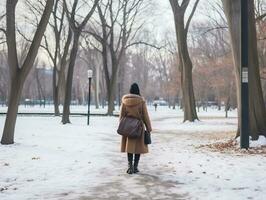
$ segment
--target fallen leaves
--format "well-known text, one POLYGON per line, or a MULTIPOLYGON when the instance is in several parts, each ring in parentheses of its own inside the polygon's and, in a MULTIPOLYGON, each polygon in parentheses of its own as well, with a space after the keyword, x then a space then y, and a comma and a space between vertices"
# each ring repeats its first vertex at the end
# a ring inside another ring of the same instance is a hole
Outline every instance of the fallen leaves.
POLYGON ((202 145, 198 146, 201 147, 207 147, 218 150, 222 150, 221 151, 225 149, 235 148, 237 144, 236 141, 231 139, 232 140, 230 140, 226 142, 218 142, 210 144, 202 145))
POLYGON ((208 144, 206 144, 198 146, 198 148, 205 148, 215 151, 224 152, 226 149, 226 151, 236 149, 236 145, 237 145, 236 141, 231 139, 231 140, 224 142, 219 142, 208 144))
POLYGON ((226 153, 237 153, 236 156, 242 156, 248 154, 250 155, 265 154, 266 157, 266 147, 262 146, 262 147, 253 148, 245 149, 240 149, 239 145, 235 139, 231 139, 227 141, 218 142, 207 144, 197 146, 196 148, 200 148, 208 150, 215 152, 226 153))

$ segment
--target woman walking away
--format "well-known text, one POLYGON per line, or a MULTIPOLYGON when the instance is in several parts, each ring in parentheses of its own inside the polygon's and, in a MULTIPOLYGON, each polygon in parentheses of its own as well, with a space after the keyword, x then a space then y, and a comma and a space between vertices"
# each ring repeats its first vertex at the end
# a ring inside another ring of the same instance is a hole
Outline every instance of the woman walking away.
POLYGON ((139 119, 141 122, 141 126, 143 127, 141 130, 140 136, 136 138, 126 137, 127 136, 122 136, 121 147, 121 152, 127 152, 128 160, 128 168, 127 172, 128 174, 137 173, 139 172, 138 167, 139 160, 140 158, 140 154, 143 154, 148 153, 148 147, 144 142, 144 124, 146 128, 146 131, 150 133, 152 130, 150 121, 146 105, 146 103, 143 97, 141 97, 140 92, 138 85, 138 84, 134 83, 133 85, 132 83, 130 90, 130 94, 125 95, 122 99, 122 103, 120 113, 120 121, 125 117, 129 117, 139 119), (134 165, 133 162, 133 156, 134 158, 134 165))

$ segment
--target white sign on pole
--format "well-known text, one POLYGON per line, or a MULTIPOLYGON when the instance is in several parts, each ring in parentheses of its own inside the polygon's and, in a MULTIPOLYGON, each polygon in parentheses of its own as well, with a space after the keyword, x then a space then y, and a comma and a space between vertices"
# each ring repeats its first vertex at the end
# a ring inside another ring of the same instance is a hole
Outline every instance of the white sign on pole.
POLYGON ((246 67, 242 69, 242 83, 248 83, 248 68, 246 67))

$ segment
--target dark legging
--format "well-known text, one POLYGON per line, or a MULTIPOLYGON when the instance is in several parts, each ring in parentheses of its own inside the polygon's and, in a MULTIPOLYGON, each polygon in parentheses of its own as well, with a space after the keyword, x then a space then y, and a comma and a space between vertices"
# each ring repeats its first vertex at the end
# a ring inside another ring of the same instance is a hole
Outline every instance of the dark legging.
MULTIPOLYGON (((129 153, 128 154, 128 161, 131 162, 133 161, 133 154, 129 153)), ((140 154, 135 154, 135 158, 134 159, 135 161, 139 161, 140 157, 140 154)))

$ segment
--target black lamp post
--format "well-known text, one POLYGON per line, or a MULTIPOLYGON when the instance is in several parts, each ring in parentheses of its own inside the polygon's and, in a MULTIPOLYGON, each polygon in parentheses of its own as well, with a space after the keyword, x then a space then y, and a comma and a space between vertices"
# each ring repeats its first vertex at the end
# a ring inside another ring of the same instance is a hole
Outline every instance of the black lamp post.
POLYGON ((91 84, 93 73, 93 71, 92 70, 88 70, 87 73, 88 75, 89 85, 88 100, 88 112, 87 121, 87 125, 89 125, 90 119, 89 121, 90 115, 90 108, 91 94, 91 84))
POLYGON ((248 84, 249 80, 248 75, 248 47, 249 49, 248 40, 249 42, 248 33, 248 2, 250 0, 241 0, 241 115, 240 140, 240 144, 241 148, 249 149, 249 99, 248 84))

